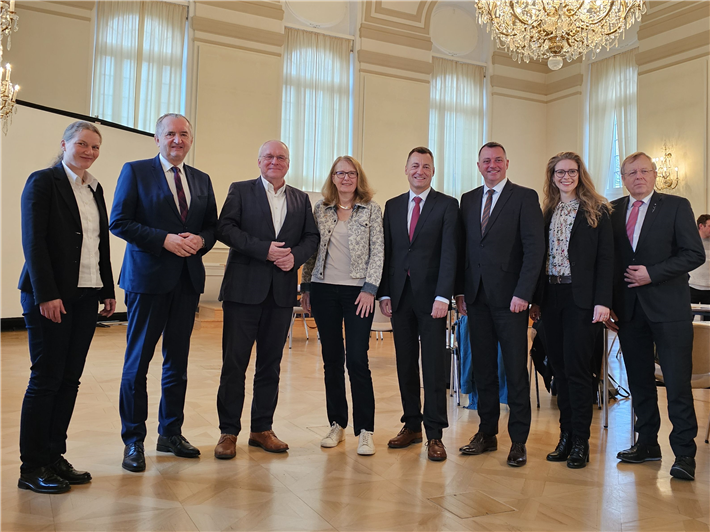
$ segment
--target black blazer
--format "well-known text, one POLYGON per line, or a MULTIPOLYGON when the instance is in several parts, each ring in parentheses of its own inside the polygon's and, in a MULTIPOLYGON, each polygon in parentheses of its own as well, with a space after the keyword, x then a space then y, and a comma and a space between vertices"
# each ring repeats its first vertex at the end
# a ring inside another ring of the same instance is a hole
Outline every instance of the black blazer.
MULTIPOLYGON (((614 258, 614 242, 609 212, 603 209, 596 228, 592 228, 587 221, 584 209, 580 206, 575 218, 570 237, 568 252, 571 270, 573 300, 578 308, 591 309, 597 305, 612 308, 612 289, 614 258)), ((548 279, 546 264, 549 253, 549 236, 551 221, 551 215, 545 218, 545 255, 542 265, 538 286, 533 301, 539 305, 543 302, 548 279)))
POLYGON ((487 299, 492 306, 509 307, 513 296, 531 302, 536 288, 544 254, 543 219, 536 191, 508 182, 504 187, 490 216, 485 233, 482 237, 480 222, 483 191, 485 187, 481 186, 463 195, 461 202, 461 211, 465 242, 465 255, 460 263, 457 276, 456 294, 464 294, 466 303, 471 303, 475 300, 481 280, 485 283, 487 299))
POLYGON ((649 203, 635 252, 628 239, 626 231, 626 216, 629 200, 629 195, 612 202, 614 209, 611 217, 615 248, 613 308, 620 321, 631 320, 636 299, 651 322, 675 321, 692 319, 688 278, 688 273, 705 262, 705 253, 690 204, 686 198, 654 192, 649 203), (647 285, 629 289, 624 279, 624 273, 631 264, 646 266, 652 282, 647 285))
POLYGON ((430 189, 415 229, 411 244, 407 224, 409 197, 409 191, 388 201, 385 206, 384 223, 385 256, 382 279, 378 292, 378 297, 387 296, 391 298, 393 311, 397 309, 402 295, 406 279, 409 273, 415 308, 421 311, 429 313, 436 297, 442 297, 450 300, 453 294, 459 236, 458 217, 458 201, 454 198, 430 189))
MULTIPOLYGON (((77 290, 83 236, 80 215, 75 196, 61 161, 57 166, 32 173, 27 180, 21 199, 21 225, 22 243, 25 259, 18 287, 22 291, 34 294, 36 304, 58 299, 66 300, 72 298, 77 290)), ((100 236, 99 251, 99 269, 103 285, 98 295, 99 300, 115 298, 114 283, 110 261, 108 219, 102 188, 99 183, 93 194, 98 208, 100 236)))
POLYGON ((184 165, 185 172, 191 196, 187 219, 183 222, 167 182, 160 160, 157 156, 152 159, 129 162, 123 166, 115 191, 110 228, 113 233, 127 242, 122 267, 119 278, 119 286, 128 292, 162 294, 170 292, 177 284, 186 264, 195 292, 200 293, 204 292, 205 274, 202 257, 214 246, 217 209, 210 176, 195 168, 184 165), (195 254, 188 257, 180 257, 162 248, 168 233, 180 234, 184 232, 200 235, 205 240, 205 247, 195 254))
POLYGON ((297 300, 298 268, 316 252, 320 237, 315 223, 309 198, 307 194, 286 184, 287 213, 281 231, 276 236, 265 188, 260 177, 254 180, 236 182, 231 185, 217 224, 217 238, 231 248, 219 297, 220 301, 230 301, 245 304, 259 304, 265 300, 273 282, 273 296, 277 305, 284 307, 296 306, 297 300), (272 241, 284 242, 294 256, 294 266, 289 272, 285 272, 266 259, 272 241))

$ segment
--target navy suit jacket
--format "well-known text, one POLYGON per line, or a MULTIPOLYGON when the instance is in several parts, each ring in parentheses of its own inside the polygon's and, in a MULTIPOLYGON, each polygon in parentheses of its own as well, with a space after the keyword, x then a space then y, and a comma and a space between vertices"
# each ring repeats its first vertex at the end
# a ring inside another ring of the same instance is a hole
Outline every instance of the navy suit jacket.
POLYGON ((509 307, 513 295, 530 303, 536 288, 544 254, 543 218, 536 191, 507 181, 490 215, 485 234, 481 235, 481 209, 484 186, 479 187, 463 195, 461 202, 461 213, 465 237, 465 254, 458 270, 456 294, 464 294, 466 303, 474 303, 481 280, 485 286, 485 293, 491 306, 509 307))
POLYGON ((202 256, 212 248, 216 240, 215 233, 217 218, 216 203, 211 181, 208 175, 188 165, 184 166, 191 197, 187 219, 183 222, 158 157, 152 159, 129 162, 124 165, 117 183, 111 215, 110 231, 127 242, 123 263, 119 278, 119 286, 129 292, 156 294, 169 293, 176 285, 186 263, 196 293, 204 292, 205 276, 202 256), (168 233, 180 234, 185 231, 204 237, 205 247, 196 254, 185 258, 177 256, 162 247, 168 233))
POLYGON ((221 212, 217 228, 217 239, 231 247, 219 299, 243 304, 259 304, 264 302, 272 285, 274 300, 279 307, 297 306, 298 269, 316 252, 320 239, 308 195, 297 189, 285 184, 287 213, 280 232, 276 236, 269 203, 263 183, 260 177, 254 180, 233 182, 221 212), (266 259, 272 241, 284 242, 294 256, 294 267, 289 271, 285 272, 266 259))
POLYGON ((632 317, 636 298, 651 322, 691 320, 690 295, 687 273, 705 263, 705 252, 690 204, 686 198, 654 192, 649 202, 637 245, 634 252, 626 232, 626 217, 629 195, 612 202, 614 209, 611 217, 615 248, 613 308, 620 321, 629 321, 632 317), (624 274, 629 265, 645 265, 651 280, 651 284, 629 289, 624 279, 624 274))
MULTIPOLYGON (((28 179, 21 198, 22 242, 25 259, 18 288, 24 292, 33 293, 36 304, 58 299, 70 299, 77 291, 83 236, 80 215, 75 196, 61 161, 57 166, 34 172, 28 179)), ((110 261, 108 221, 102 187, 99 183, 93 195, 99 211, 99 269, 103 286, 98 295, 99 300, 114 299, 114 283, 110 261)))
POLYGON ((436 297, 442 297, 450 301, 453 293, 456 270, 459 233, 458 214, 458 201, 454 198, 430 189, 415 229, 411 243, 407 224, 409 201, 409 191, 388 201, 385 207, 384 220, 385 256, 382 280, 378 292, 378 297, 387 296, 391 298, 393 311, 397 310, 408 275, 410 279, 415 308, 424 312, 430 312, 436 297))

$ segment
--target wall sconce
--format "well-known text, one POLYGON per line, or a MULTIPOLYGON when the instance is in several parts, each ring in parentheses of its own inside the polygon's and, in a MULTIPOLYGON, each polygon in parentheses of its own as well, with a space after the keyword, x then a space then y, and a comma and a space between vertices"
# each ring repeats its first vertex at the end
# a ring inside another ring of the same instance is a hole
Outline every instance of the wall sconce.
POLYGON ((673 156, 668 147, 664 143, 663 148, 663 156, 658 158, 654 158, 653 161, 656 165, 657 169, 657 178, 655 188, 657 191, 672 190, 676 188, 679 182, 678 167, 673 165, 673 156))

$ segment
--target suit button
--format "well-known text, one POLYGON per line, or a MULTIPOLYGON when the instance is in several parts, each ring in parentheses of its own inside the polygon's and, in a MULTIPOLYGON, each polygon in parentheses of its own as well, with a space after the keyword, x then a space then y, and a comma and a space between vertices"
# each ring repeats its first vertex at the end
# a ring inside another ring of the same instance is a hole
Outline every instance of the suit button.
POLYGON ((571 266, 575 266, 575 262, 571 262, 570 264, 571 266))
POLYGON ((482 243, 480 243, 480 247, 483 248, 484 246, 484 244, 482 243))

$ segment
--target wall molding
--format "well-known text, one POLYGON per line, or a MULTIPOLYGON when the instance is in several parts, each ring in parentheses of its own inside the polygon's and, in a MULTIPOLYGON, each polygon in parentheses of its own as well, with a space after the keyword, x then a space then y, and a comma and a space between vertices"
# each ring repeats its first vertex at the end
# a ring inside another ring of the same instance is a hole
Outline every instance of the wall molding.
POLYGON ((199 4, 243 13, 281 21, 284 19, 284 10, 281 4, 277 3, 258 1, 247 1, 243 0, 231 1, 209 1, 204 0, 196 2, 199 4))
MULTIPOLYGON (((34 6, 28 2, 17 3, 17 9, 24 10, 57 16, 88 22, 92 21, 91 20, 91 16, 86 16, 78 15, 62 11, 56 11, 39 7, 34 6)), ((20 27, 21 27, 22 22, 20 22, 20 27)))
POLYGON ((651 73, 678 65, 695 60, 710 56, 710 49, 703 52, 675 61, 658 66, 653 68, 643 69, 639 68, 638 76, 640 76, 651 73))
POLYGON ((636 54, 636 62, 639 67, 644 65, 703 47, 710 50, 710 30, 709 30, 662 45, 636 54))
POLYGON ((430 62, 412 59, 366 50, 359 49, 358 54, 358 59, 361 64, 368 64, 401 70, 426 75, 431 75, 434 65, 430 62))
POLYGON ((432 42, 430 37, 376 25, 374 24, 363 22, 360 27, 360 37, 364 39, 369 39, 381 42, 385 42, 421 50, 432 51, 432 42))
POLYGON ((266 55, 278 57, 282 57, 282 53, 255 48, 229 43, 218 41, 216 41, 197 37, 193 39, 195 43, 205 44, 234 49, 266 55))
POLYGON ((705 18, 710 18, 710 2, 695 2, 688 7, 687 2, 679 2, 680 7, 676 6, 658 12, 655 17, 650 16, 648 22, 643 18, 638 31, 638 40, 641 41, 650 37, 678 28, 705 18))
POLYGON ((233 38, 245 41, 255 42, 261 44, 279 47, 283 46, 285 39, 284 33, 276 32, 232 23, 211 19, 204 17, 196 16, 192 18, 192 29, 196 31, 233 38))
POLYGON ((431 80, 409 77, 391 73, 380 71, 365 69, 362 68, 358 71, 362 74, 369 74, 388 77, 403 80, 426 84, 429 85, 431 80))

